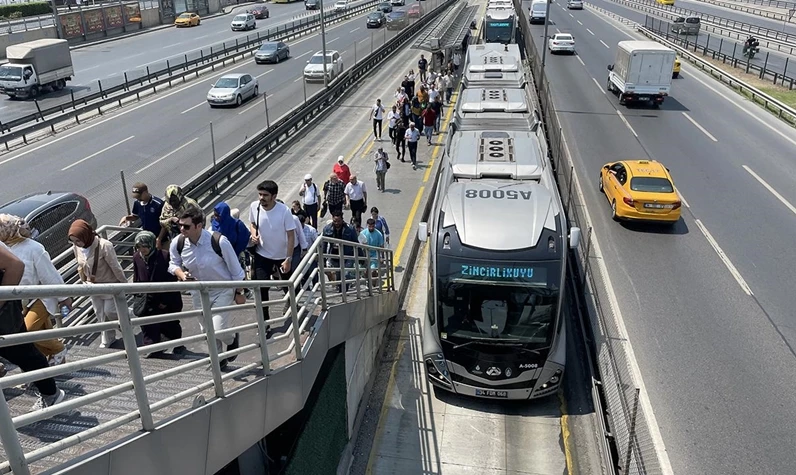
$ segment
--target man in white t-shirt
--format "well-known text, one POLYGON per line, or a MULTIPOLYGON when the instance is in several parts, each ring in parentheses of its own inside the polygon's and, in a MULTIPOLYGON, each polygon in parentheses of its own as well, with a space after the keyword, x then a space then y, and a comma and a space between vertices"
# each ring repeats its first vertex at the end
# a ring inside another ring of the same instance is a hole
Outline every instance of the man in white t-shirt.
POLYGON ((381 141, 382 125, 383 117, 385 110, 382 104, 380 99, 377 99, 376 104, 372 108, 371 113, 370 113, 373 120, 373 125, 374 141, 381 141))
POLYGON ((308 218, 310 219, 312 227, 317 229, 319 197, 320 198, 318 187, 313 181, 311 174, 306 174, 301 188, 299 194, 302 200, 303 209, 308 218))
POLYGON ((389 136, 393 145, 395 145, 396 139, 396 126, 398 121, 402 120, 401 116, 396 105, 393 105, 391 109, 387 114, 389 136))
POLYGON ((356 174, 352 174, 351 178, 345 189, 346 201, 352 213, 352 219, 355 220, 361 224, 361 216, 367 206, 367 189, 364 183, 360 182, 357 178, 356 174))
MULTIPOLYGON (((251 236, 250 245, 257 245, 254 254, 253 271, 255 280, 271 280, 274 275, 278 273, 280 279, 286 280, 286 276, 290 274, 293 265, 298 263, 292 263, 295 240, 295 230, 296 226, 290 209, 282 203, 277 202, 278 186, 273 180, 266 180, 259 184, 257 188, 259 199, 251 204, 249 217, 251 236)), ((261 297, 263 301, 269 301, 268 288, 261 288, 261 297)), ((269 309, 265 306, 264 311, 266 321, 269 317, 269 309)))

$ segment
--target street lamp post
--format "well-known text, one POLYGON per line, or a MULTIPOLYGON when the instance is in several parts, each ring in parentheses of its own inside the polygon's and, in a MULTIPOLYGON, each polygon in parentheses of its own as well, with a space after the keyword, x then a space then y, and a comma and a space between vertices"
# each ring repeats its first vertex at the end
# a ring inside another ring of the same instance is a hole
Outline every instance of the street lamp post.
POLYGON ((325 26, 324 9, 323 0, 320 0, 320 10, 321 32, 322 45, 323 63, 323 73, 324 88, 328 87, 327 54, 326 43, 325 26))
POLYGON ((546 4, 545 22, 543 43, 542 48, 542 57, 541 64, 542 70, 544 69, 547 49, 548 33, 549 20, 550 10, 550 5, 552 1, 548 0, 546 4))

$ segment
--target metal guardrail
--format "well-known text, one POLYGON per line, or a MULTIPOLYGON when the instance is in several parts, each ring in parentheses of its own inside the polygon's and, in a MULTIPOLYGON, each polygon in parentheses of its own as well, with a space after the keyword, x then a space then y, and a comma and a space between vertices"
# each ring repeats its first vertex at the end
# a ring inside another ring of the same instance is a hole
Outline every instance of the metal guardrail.
MULTIPOLYGON (((313 31, 320 27, 320 15, 316 14, 267 30, 264 34, 248 35, 244 41, 225 42, 215 47, 211 46, 208 53, 203 49, 165 60, 153 66, 147 66, 145 70, 127 71, 109 88, 107 79, 103 87, 102 79, 97 81, 97 91, 77 98, 72 90, 70 99, 61 104, 42 110, 36 100, 37 112, 5 123, 0 122, 0 141, 10 151, 9 141, 20 139, 27 145, 27 135, 49 128, 55 133, 55 124, 74 118, 79 124, 79 116, 97 109, 101 115, 101 107, 118 102, 120 106, 123 100, 133 97, 140 99, 140 95, 151 91, 156 93, 157 87, 181 80, 184 82, 188 76, 198 76, 207 69, 215 70, 216 66, 225 67, 227 61, 235 62, 237 57, 253 54, 263 41, 278 40, 286 41, 290 39, 313 31)), ((327 24, 350 18, 368 10, 380 1, 372 0, 342 12, 324 14, 327 24)))
POLYGON ((287 348, 277 353, 277 357, 293 354, 296 360, 302 360, 307 340, 302 344, 301 333, 311 332, 311 320, 329 308, 329 299, 343 303, 395 291, 393 254, 390 250, 320 236, 310 247, 288 281, 251 281, 154 283, 0 287, 0 300, 101 295, 113 296, 118 312, 118 320, 72 327, 2 336, 0 348, 50 339, 83 336, 109 330, 121 331, 124 351, 107 351, 103 354, 44 369, 6 376, 0 379, 0 390, 40 380, 106 366, 113 362, 126 361, 130 377, 129 381, 75 398, 47 408, 19 415, 12 414, 5 398, 0 398, 0 437, 9 461, 0 464, 0 473, 31 474, 29 464, 139 419, 143 431, 152 431, 160 420, 156 419, 155 412, 212 389, 216 399, 225 397, 231 381, 245 374, 261 371, 264 377, 274 371, 267 348, 281 341, 289 341, 287 348), (17 431, 36 422, 79 409, 120 394, 131 394, 137 404, 135 410, 27 453, 23 450, 17 431), (134 294, 169 292, 196 291, 201 297, 201 308, 175 313, 144 317, 133 317, 128 308, 128 297, 134 294), (138 326, 199 317, 203 325, 202 333, 151 345, 137 346, 134 328, 138 326), (182 361, 167 370, 144 375, 141 359, 150 353, 207 342, 208 357, 182 361), (210 377, 195 386, 172 394, 153 403, 147 387, 152 384, 209 365, 210 377), (253 290, 254 302, 211 309, 210 290, 248 288, 253 290), (213 315, 240 310, 254 310, 255 321, 216 332, 213 325, 213 315), (230 351, 218 352, 215 340, 244 332, 257 332, 256 342, 230 351), (221 373, 220 360, 245 353, 254 354, 256 360, 230 372, 221 373), (277 289, 288 288, 284 298, 267 301, 261 299, 260 289, 277 289), (267 325, 276 327, 287 322, 289 326, 284 334, 267 339, 267 325), (265 321, 264 308, 274 308, 281 316, 265 321), (326 243, 337 245, 334 253, 323 252, 326 243), (344 248, 353 249, 353 255, 347 255, 344 248))
MULTIPOLYGON (((680 41, 656 34, 652 29, 638 25, 637 30, 646 36, 667 46, 677 51, 695 65, 712 76, 750 99, 792 126, 796 126, 796 109, 761 91, 729 73, 717 67, 697 56, 696 51, 691 51, 682 46, 680 41)), ((711 55, 716 59, 719 55, 709 50, 702 50, 703 55, 711 55)), ((790 79, 792 89, 793 79, 790 79)), ((723 61, 727 61, 726 54, 723 61)))
POLYGON ((624 474, 659 474, 662 470, 644 407, 640 402, 641 394, 629 358, 628 342, 621 332, 610 307, 601 296, 605 291, 601 278, 591 265, 592 237, 593 230, 582 211, 586 205, 575 184, 574 162, 568 151, 560 122, 557 115, 549 81, 541 64, 541 58, 533 39, 526 11, 516 8, 520 17, 521 45, 532 72, 540 110, 546 131, 549 153, 554 167, 558 185, 570 224, 588 230, 587 239, 582 239, 577 249, 573 250, 574 259, 570 259, 571 270, 587 302, 577 302, 582 325, 592 333, 585 336, 593 351, 594 386, 593 391, 598 426, 603 429, 604 442, 602 448, 605 461, 613 464, 609 469, 612 473, 620 471, 624 474))
POLYGON ((738 3, 755 4, 753 5, 768 6, 777 8, 788 9, 786 10, 796 9, 796 3, 788 1, 776 0, 734 0, 734 2, 738 3))
POLYGON ((698 0, 698 1, 719 6, 760 16, 781 21, 788 22, 793 16, 793 12, 784 13, 780 13, 763 10, 746 6, 731 2, 726 2, 718 0, 698 0))

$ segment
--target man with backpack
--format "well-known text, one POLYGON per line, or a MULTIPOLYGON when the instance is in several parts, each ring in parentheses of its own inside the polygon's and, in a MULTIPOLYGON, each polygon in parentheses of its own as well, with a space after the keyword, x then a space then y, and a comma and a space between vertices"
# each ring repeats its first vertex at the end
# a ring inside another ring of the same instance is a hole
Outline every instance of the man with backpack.
MULTIPOLYGON (((244 279, 245 273, 229 240, 217 231, 212 233, 204 228, 205 218, 200 210, 189 209, 180 215, 178 223, 180 228, 180 236, 171 242, 169 272, 174 275, 181 281, 240 281, 244 279)), ((209 293, 211 308, 230 306, 237 302, 243 303, 243 289, 211 289, 209 293)), ((228 313, 212 315, 214 331, 220 331, 234 326, 234 317, 228 313)), ((227 345, 226 352, 239 348, 239 334, 222 336, 216 339, 217 352, 223 352, 222 343, 227 345)), ((194 309, 202 309, 200 291, 191 291, 194 309)), ((230 361, 234 361, 236 356, 220 361, 221 369, 225 368, 230 361)), ((205 329, 200 318, 200 325, 205 329)))
POLYGON ((311 174, 306 174, 304 178, 304 182, 299 192, 304 212, 310 220, 312 227, 317 229, 318 223, 318 217, 320 194, 317 186, 313 181, 311 174))

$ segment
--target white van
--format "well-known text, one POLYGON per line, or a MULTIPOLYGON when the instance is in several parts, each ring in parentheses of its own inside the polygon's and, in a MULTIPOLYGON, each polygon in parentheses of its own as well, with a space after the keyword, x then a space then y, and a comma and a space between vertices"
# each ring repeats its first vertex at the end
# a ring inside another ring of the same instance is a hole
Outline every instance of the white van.
POLYGON ((533 24, 534 23, 544 23, 546 15, 547 7, 547 0, 533 0, 530 8, 529 15, 529 22, 533 24))

